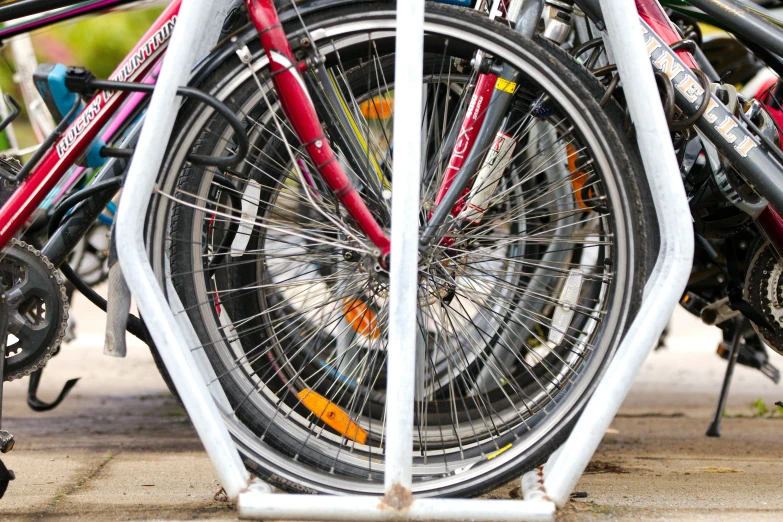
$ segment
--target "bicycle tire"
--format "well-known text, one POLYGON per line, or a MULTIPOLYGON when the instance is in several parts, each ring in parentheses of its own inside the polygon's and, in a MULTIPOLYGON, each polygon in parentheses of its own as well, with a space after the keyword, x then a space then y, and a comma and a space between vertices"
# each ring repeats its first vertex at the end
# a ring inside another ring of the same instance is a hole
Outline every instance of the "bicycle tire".
MULTIPOLYGON (((625 306, 616 334, 624 331, 639 304, 648 263, 648 220, 653 213, 650 201, 641 196, 646 186, 631 147, 618 130, 622 128, 621 111, 611 102, 608 111, 602 112, 595 101, 604 93, 601 85, 585 70, 556 47, 542 42, 534 43, 469 12, 448 7, 428 5, 428 22, 442 30, 459 30, 480 35, 481 41, 507 47, 505 52, 523 55, 560 82, 589 121, 586 125, 597 133, 594 137, 607 155, 606 160, 618 186, 624 219, 635 226, 626 228, 629 251, 628 259, 625 306)), ((436 487, 415 486, 416 493, 422 495, 454 496, 477 495, 542 462, 565 437, 609 361, 618 341, 608 341, 609 346, 591 378, 566 414, 522 455, 485 473, 478 474, 467 480, 436 487)), ((378 475, 370 487, 315 478, 280 464, 287 454, 284 433, 273 443, 273 458, 263 456, 234 431, 249 469, 278 486, 290 490, 337 493, 356 492, 375 493, 379 492, 378 475)), ((174 239, 192 231, 192 214, 183 206, 175 206, 173 213, 165 201, 158 201, 153 208, 158 221, 148 242, 159 249, 151 254, 159 275, 167 272, 163 264, 161 230, 169 231, 174 239)), ((378 2, 371 6, 340 8, 316 13, 306 18, 308 27, 335 27, 358 18, 387 21, 395 15, 388 5, 378 2)), ((175 153, 167 156, 160 183, 164 190, 176 187, 186 193, 198 184, 202 171, 191 169, 180 170, 171 166, 178 162, 175 153)), ((188 150, 204 148, 203 142, 188 137, 200 112, 199 107, 190 107, 179 120, 170 147, 175 152, 188 142, 188 150)), ((242 65, 232 56, 200 87, 217 95, 228 81, 242 71, 242 65)), ((173 275, 192 272, 195 268, 176 248, 170 250, 169 267, 173 275)), ((186 309, 191 310, 198 301, 187 284, 174 283, 186 309)), ((338 476, 358 478, 365 470, 354 470, 334 465, 338 476)), ((200 339, 210 339, 197 316, 191 315, 200 339)), ((240 423, 252 424, 255 420, 236 412, 240 423)), ((274 438, 274 427, 267 427, 267 438, 274 438)), ((220 374, 220 362, 211 356, 212 363, 220 374)), ((231 384, 224 384, 230 397, 231 384)), ((232 93, 224 93, 224 98, 231 99, 232 93)), ((251 47, 257 56, 258 47, 251 47)))

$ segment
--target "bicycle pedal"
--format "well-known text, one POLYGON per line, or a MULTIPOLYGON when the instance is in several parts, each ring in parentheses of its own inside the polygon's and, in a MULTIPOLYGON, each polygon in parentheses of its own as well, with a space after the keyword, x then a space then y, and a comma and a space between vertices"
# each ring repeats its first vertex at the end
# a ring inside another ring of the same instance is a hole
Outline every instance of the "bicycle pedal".
POLYGON ((10 452, 13 448, 15 444, 14 436, 8 432, 0 429, 0 453, 6 453, 10 452))

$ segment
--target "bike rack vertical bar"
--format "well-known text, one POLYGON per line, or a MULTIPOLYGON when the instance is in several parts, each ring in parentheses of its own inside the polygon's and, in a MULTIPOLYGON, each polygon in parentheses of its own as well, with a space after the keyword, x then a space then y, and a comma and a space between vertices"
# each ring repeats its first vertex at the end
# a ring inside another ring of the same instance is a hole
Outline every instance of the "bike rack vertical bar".
POLYGON ((345 497, 301 495, 295 496, 265 495, 252 492, 242 493, 237 504, 242 518, 284 519, 290 520, 397 521, 552 521, 554 514, 554 504, 545 500, 528 501, 500 500, 413 499, 411 492, 412 480, 412 451, 417 331, 418 244, 420 193, 421 122, 423 69, 424 0, 398 0, 395 69, 395 93, 392 220, 388 360, 385 459, 385 496, 381 498, 353 495, 345 497))
POLYGON ((395 103, 393 168, 395 188, 392 199, 392 214, 388 356, 385 470, 386 499, 390 503, 405 502, 400 493, 409 499, 412 482, 412 447, 415 381, 417 288, 418 284, 418 246, 421 151, 422 72, 424 17, 424 0, 397 0, 397 32, 395 62, 395 99, 401 103, 395 103))
POLYGON ((117 240, 119 260, 123 273, 169 373, 229 498, 235 498, 248 486, 249 476, 194 359, 182 333, 150 266, 145 249, 143 237, 144 218, 180 104, 176 91, 179 86, 186 85, 193 65, 216 42, 225 14, 227 2, 208 0, 187 0, 182 3, 178 18, 146 116, 137 146, 137 152, 132 159, 117 219, 117 240))
POLYGON ((600 0, 611 46, 624 87, 624 91, 634 124, 638 143, 659 222, 660 248, 656 264, 646 286, 643 303, 607 371, 566 442, 544 468, 544 491, 560 507, 565 504, 628 392, 641 366, 660 335, 678 302, 686 285, 693 261, 693 239, 690 213, 672 144, 649 59, 639 27, 639 16, 633 0, 600 0))

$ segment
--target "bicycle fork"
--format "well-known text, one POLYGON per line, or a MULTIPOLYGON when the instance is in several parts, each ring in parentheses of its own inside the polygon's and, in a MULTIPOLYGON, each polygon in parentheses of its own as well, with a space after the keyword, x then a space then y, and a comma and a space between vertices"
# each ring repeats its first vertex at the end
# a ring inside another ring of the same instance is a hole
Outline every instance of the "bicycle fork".
MULTIPOLYGON (((373 243, 377 256, 384 257, 391 251, 389 238, 373 216, 336 157, 326 137, 301 74, 306 70, 307 64, 296 62, 272 0, 245 0, 250 18, 259 32, 260 40, 269 60, 272 80, 283 111, 310 159, 326 184, 354 219, 361 230, 373 243)), ((437 208, 429 220, 420 240, 422 246, 429 246, 440 233, 448 215, 458 215, 463 208, 470 212, 462 217, 475 221, 481 219, 480 204, 469 205, 474 198, 478 204, 490 197, 493 183, 497 183, 497 176, 476 176, 481 161, 496 140, 514 94, 519 73, 507 64, 496 66, 477 63, 480 72, 472 99, 454 144, 449 163, 435 201, 437 208), (473 179, 480 187, 468 187, 473 179)), ((532 37, 543 10, 543 0, 516 0, 510 4, 507 16, 517 20, 516 29, 527 37, 532 37)), ((476 60, 482 60, 480 52, 476 60)), ((493 152, 503 154, 501 149, 493 152)))
POLYGON ((326 184, 354 219, 361 230, 372 242, 376 250, 377 257, 388 256, 390 249, 390 240, 373 216, 336 157, 326 137, 301 74, 306 69, 306 64, 296 62, 272 0, 245 0, 250 18, 259 32, 260 39, 269 61, 272 80, 283 111, 296 135, 302 144, 308 156, 326 184))
MULTIPOLYGON (((449 216, 459 220, 478 224, 483 216, 484 205, 491 196, 504 170, 502 164, 504 158, 512 153, 513 140, 503 134, 509 107, 513 98, 520 75, 514 68, 507 64, 493 65, 479 52, 475 58, 474 65, 479 72, 475 89, 455 142, 451 156, 435 199, 436 208, 430 217, 420 239, 420 247, 425 248, 444 236, 449 216), (482 162, 488 152, 492 155, 491 162, 489 156, 482 162)), ((534 34, 544 8, 544 0, 515 0, 510 2, 506 16, 516 22, 516 30, 530 39, 534 34)))

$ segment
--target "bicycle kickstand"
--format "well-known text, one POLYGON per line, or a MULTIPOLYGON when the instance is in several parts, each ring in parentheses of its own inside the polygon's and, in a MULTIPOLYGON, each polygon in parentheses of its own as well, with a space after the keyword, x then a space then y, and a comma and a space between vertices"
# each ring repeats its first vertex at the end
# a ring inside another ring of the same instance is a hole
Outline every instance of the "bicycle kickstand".
POLYGON ((733 329, 730 348, 726 370, 715 414, 713 419, 706 433, 710 437, 721 437, 721 422, 735 368, 740 350, 740 345, 743 341, 743 335, 748 321, 741 315, 733 320, 733 329))

